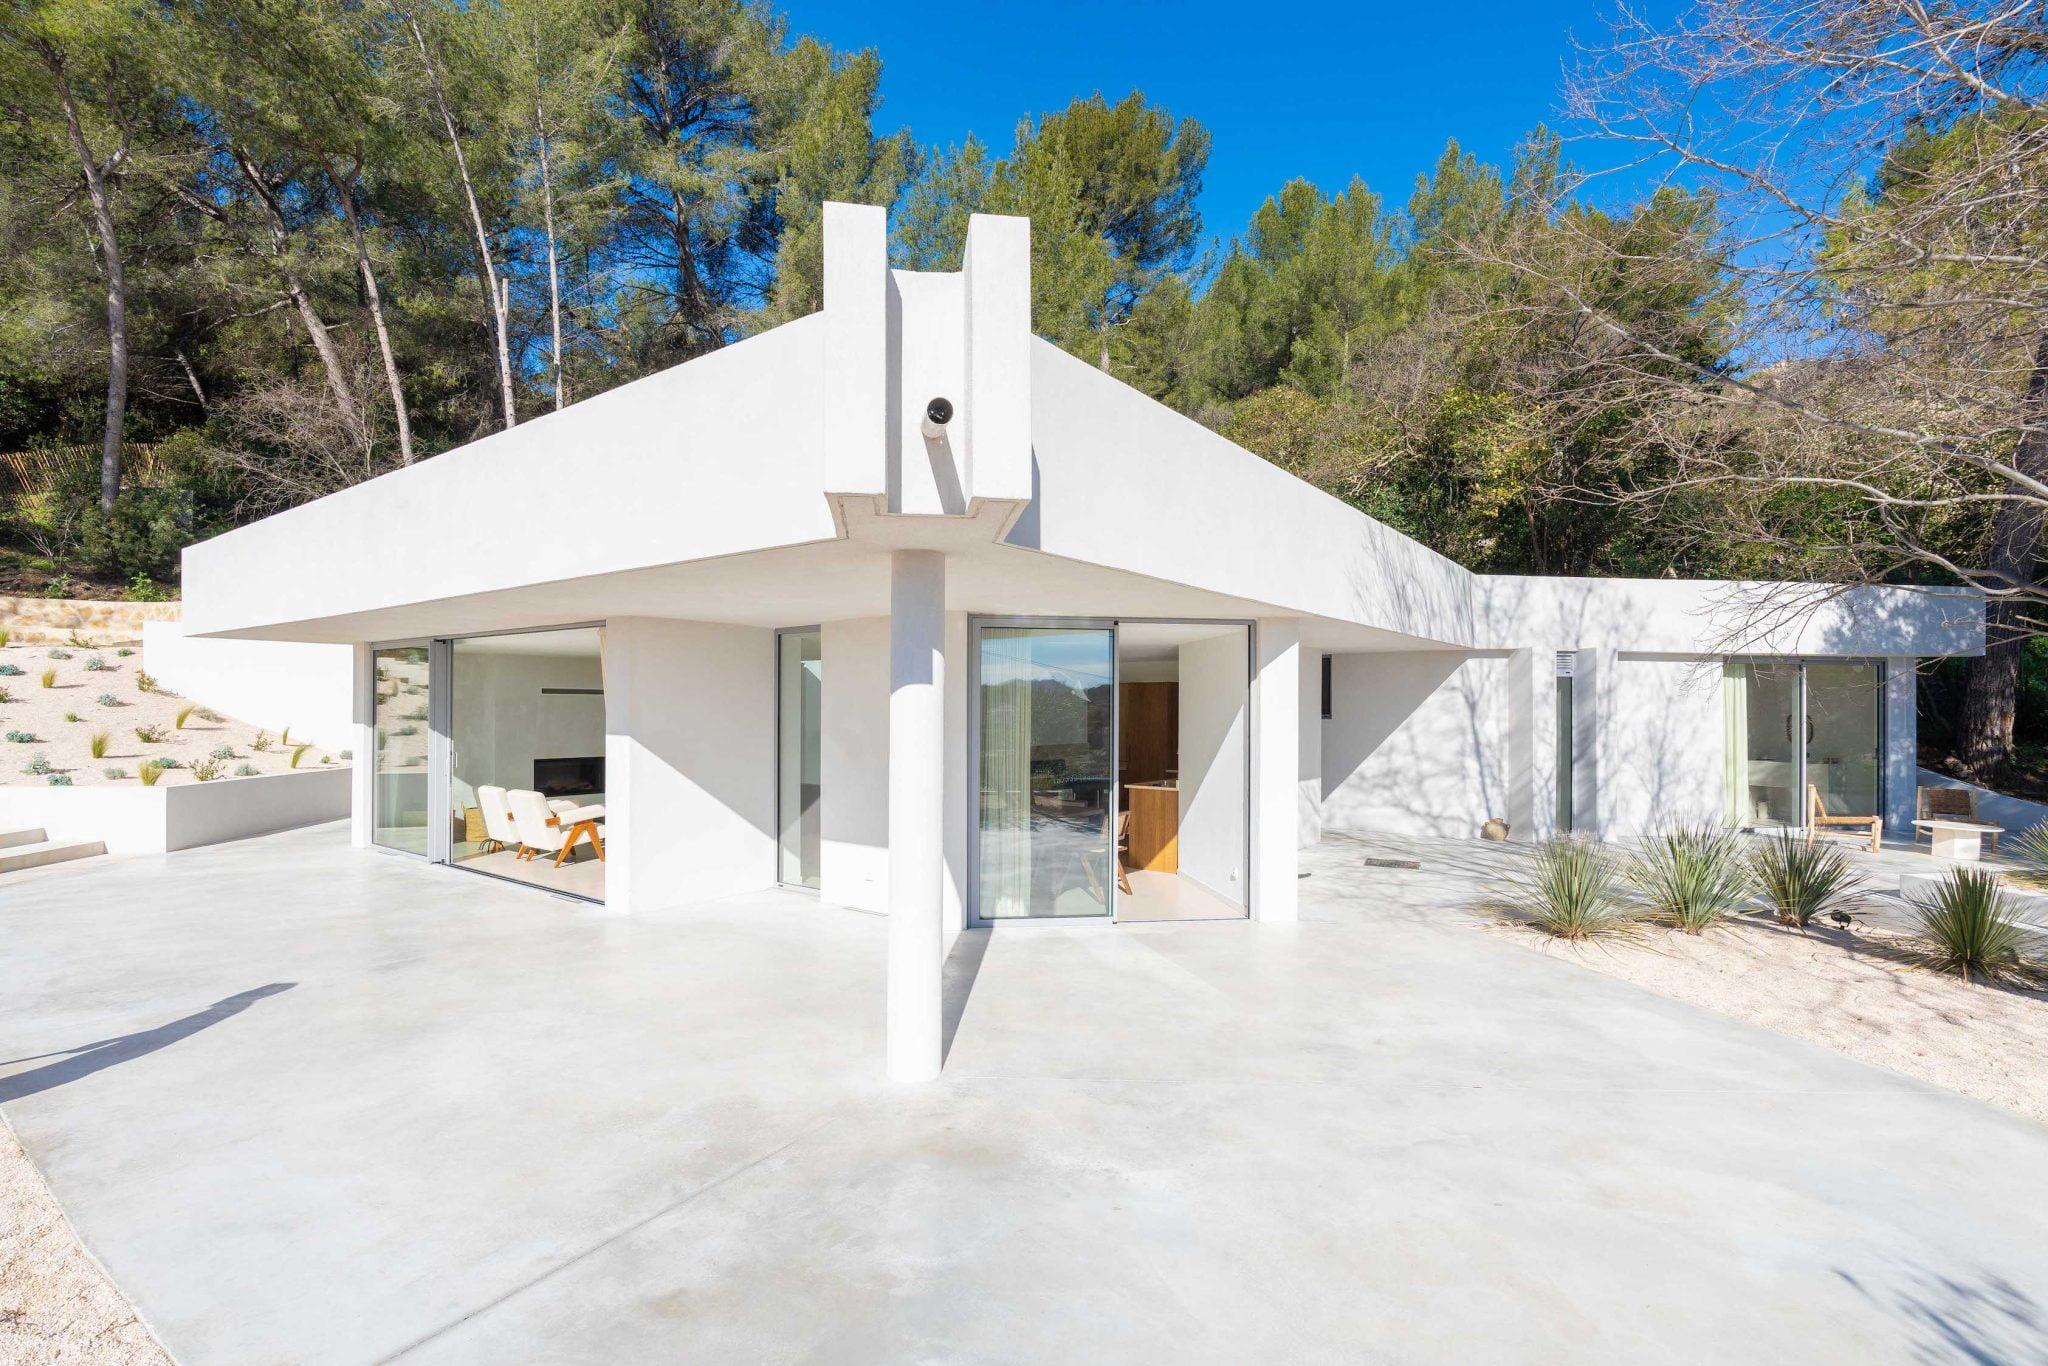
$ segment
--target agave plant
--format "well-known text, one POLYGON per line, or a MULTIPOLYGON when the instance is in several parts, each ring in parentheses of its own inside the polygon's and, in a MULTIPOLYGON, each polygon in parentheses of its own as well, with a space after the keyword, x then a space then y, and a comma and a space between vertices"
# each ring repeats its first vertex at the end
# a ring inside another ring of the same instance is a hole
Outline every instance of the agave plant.
POLYGON ((1750 851, 1749 864, 1752 875, 1783 923, 1805 929, 1814 917, 1833 911, 1845 910, 1861 901, 1864 887, 1837 845, 1809 843, 1788 831, 1760 840, 1750 851))
POLYGON ((1931 900, 1913 907, 1929 946, 1928 959, 1938 970, 1955 973, 1967 980, 2015 980, 2036 975, 2026 955, 2027 933, 2015 915, 2013 905, 1996 874, 1986 870, 1959 868, 1951 870, 1937 885, 1931 900))
POLYGON ((2005 839, 2003 843, 2008 856, 2020 864, 2020 868, 2014 875, 2015 880, 2031 887, 2041 888, 2048 887, 2048 822, 2042 822, 2005 839))
POLYGON ((1626 869, 1627 880, 1643 898, 1653 914, 1668 919, 1684 933, 1699 934, 1750 899, 1756 885, 1741 847, 1741 837, 1733 831, 1707 826, 1677 828, 1651 837, 1626 869))
POLYGON ((1528 911, 1535 926, 1562 939, 1580 940, 1622 932, 1632 924, 1632 917, 1622 894, 1621 875, 1615 860, 1600 845, 1584 839, 1560 837, 1547 840, 1536 851, 1533 869, 1508 887, 1510 901, 1528 911))

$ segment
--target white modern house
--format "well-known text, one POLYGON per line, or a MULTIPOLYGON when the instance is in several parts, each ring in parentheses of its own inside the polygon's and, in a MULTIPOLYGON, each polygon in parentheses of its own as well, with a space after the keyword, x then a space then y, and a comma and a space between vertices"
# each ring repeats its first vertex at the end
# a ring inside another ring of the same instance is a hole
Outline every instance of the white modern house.
POLYGON ((188 634, 355 647, 355 843, 547 886, 631 913, 786 883, 890 918, 889 1065, 897 1077, 931 1076, 940 1065, 942 957, 962 927, 1239 917, 1284 921, 1296 915, 1297 848, 1332 828, 1471 837, 1495 817, 1521 839, 1567 828, 1618 836, 1681 820, 1799 826, 1816 797, 1833 811, 1909 822, 1914 784, 1914 669, 1923 658, 1981 650, 1981 611, 1966 597, 1901 589, 1803 593, 1797 586, 1476 576, 1030 334, 1029 223, 977 216, 959 274, 890 270, 881 209, 827 205, 824 310, 701 358, 187 550, 184 571, 188 634), (550 830, 537 858, 510 819, 515 797, 550 830))

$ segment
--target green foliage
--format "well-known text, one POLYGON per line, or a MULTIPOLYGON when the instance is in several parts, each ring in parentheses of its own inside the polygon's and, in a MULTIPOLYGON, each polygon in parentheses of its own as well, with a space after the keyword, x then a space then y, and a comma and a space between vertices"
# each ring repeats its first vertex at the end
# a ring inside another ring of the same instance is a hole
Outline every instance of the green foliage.
POLYGON ((12 743, 34 743, 38 737, 31 732, 16 729, 7 731, 6 740, 12 743))
POLYGON ((1860 902, 1864 888, 1839 846, 1829 843, 1809 843, 1789 831, 1759 839, 1750 851, 1750 872, 1782 923, 1804 929, 1815 917, 1834 911, 1847 911, 1860 902))
POLYGON ((52 773, 46 779, 47 785, 55 787, 68 787, 74 785, 71 775, 67 773, 52 773))
POLYGON ((195 779, 200 782, 209 782, 221 776, 223 769, 222 763, 218 760, 213 758, 209 758, 194 765, 191 771, 195 779))
POLYGON ((1583 940, 1628 932, 1635 923, 1621 894, 1621 871, 1606 850, 1592 841, 1570 837, 1547 839, 1535 852, 1533 870, 1509 883, 1508 903, 1529 917, 1538 928, 1561 939, 1583 940))
POLYGON ((148 744, 161 743, 167 738, 164 729, 159 725, 152 723, 134 727, 134 734, 139 741, 148 744))
POLYGON ((23 774, 30 776, 42 776, 50 774, 55 770, 46 755, 39 753, 21 770, 23 774))
POLYGON ((189 721, 198 710, 197 705, 188 703, 178 709, 174 718, 174 727, 180 730, 184 729, 189 721))
POLYGON ((156 761, 145 761, 139 766, 136 776, 144 786, 154 787, 170 765, 156 761))
POLYGON ((118 781, 128 779, 131 775, 125 767, 117 766, 110 766, 102 769, 102 776, 109 781, 118 781))
POLYGON ((1994 872, 1956 867, 1939 882, 1930 901, 1913 907, 1923 934, 1930 943, 1929 961, 1939 970, 1977 981, 2025 980, 2038 974, 2027 956, 2027 933, 1994 872))
POLYGON ((46 668, 41 671, 39 678, 40 686, 46 689, 53 689, 57 683, 58 671, 54 668, 46 668))
POLYGON ((237 765, 234 771, 234 777, 259 776, 261 770, 246 761, 237 765))
POLYGON ((1740 907, 1752 894, 1755 886, 1737 833, 1716 827, 1694 826, 1664 832, 1651 836, 1628 866, 1627 878, 1654 915, 1664 918, 1685 933, 1700 934, 1740 907))
POLYGON ((120 707, 128 704, 111 692, 106 692, 99 695, 96 700, 100 705, 108 707, 120 707))
POLYGON ((103 758, 106 754, 111 742, 111 736, 109 732, 103 730, 94 732, 90 738, 89 743, 91 757, 98 759, 103 758))
POLYGON ((295 769, 299 767, 303 755, 313 747, 309 744, 302 743, 293 747, 290 754, 288 763, 290 768, 295 769))

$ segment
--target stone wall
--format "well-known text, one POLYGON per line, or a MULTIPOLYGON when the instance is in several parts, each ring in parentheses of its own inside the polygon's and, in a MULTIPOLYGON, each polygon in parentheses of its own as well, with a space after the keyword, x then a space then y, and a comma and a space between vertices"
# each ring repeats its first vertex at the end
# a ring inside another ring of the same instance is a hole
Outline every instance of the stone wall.
POLYGON ((12 644, 67 643, 74 633, 94 645, 140 642, 144 621, 177 621, 182 613, 180 602, 141 602, 53 599, 0 595, 0 628, 8 631, 12 644))

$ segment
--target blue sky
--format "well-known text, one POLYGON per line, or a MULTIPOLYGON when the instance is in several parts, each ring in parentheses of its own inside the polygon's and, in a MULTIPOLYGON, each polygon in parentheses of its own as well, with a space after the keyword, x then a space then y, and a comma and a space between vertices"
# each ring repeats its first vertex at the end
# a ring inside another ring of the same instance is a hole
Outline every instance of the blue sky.
POLYGON ((1202 203, 1206 232, 1225 239, 1239 231, 1262 200, 1297 175, 1334 191, 1358 173, 1393 205, 1405 202, 1417 174, 1430 167, 1451 135, 1483 159, 1504 164, 1520 137, 1541 120, 1555 124, 1561 72, 1572 32, 1593 40, 1600 30, 1597 0, 1372 5, 1321 0, 1269 8, 1212 2, 1087 4, 1056 0, 1026 6, 785 0, 790 26, 845 50, 873 46, 885 60, 881 128, 909 127, 923 144, 951 144, 973 131, 1006 152, 1019 116, 1055 109, 1098 90, 1113 101, 1135 88, 1179 116, 1192 115, 1208 127, 1214 140, 1202 203))

